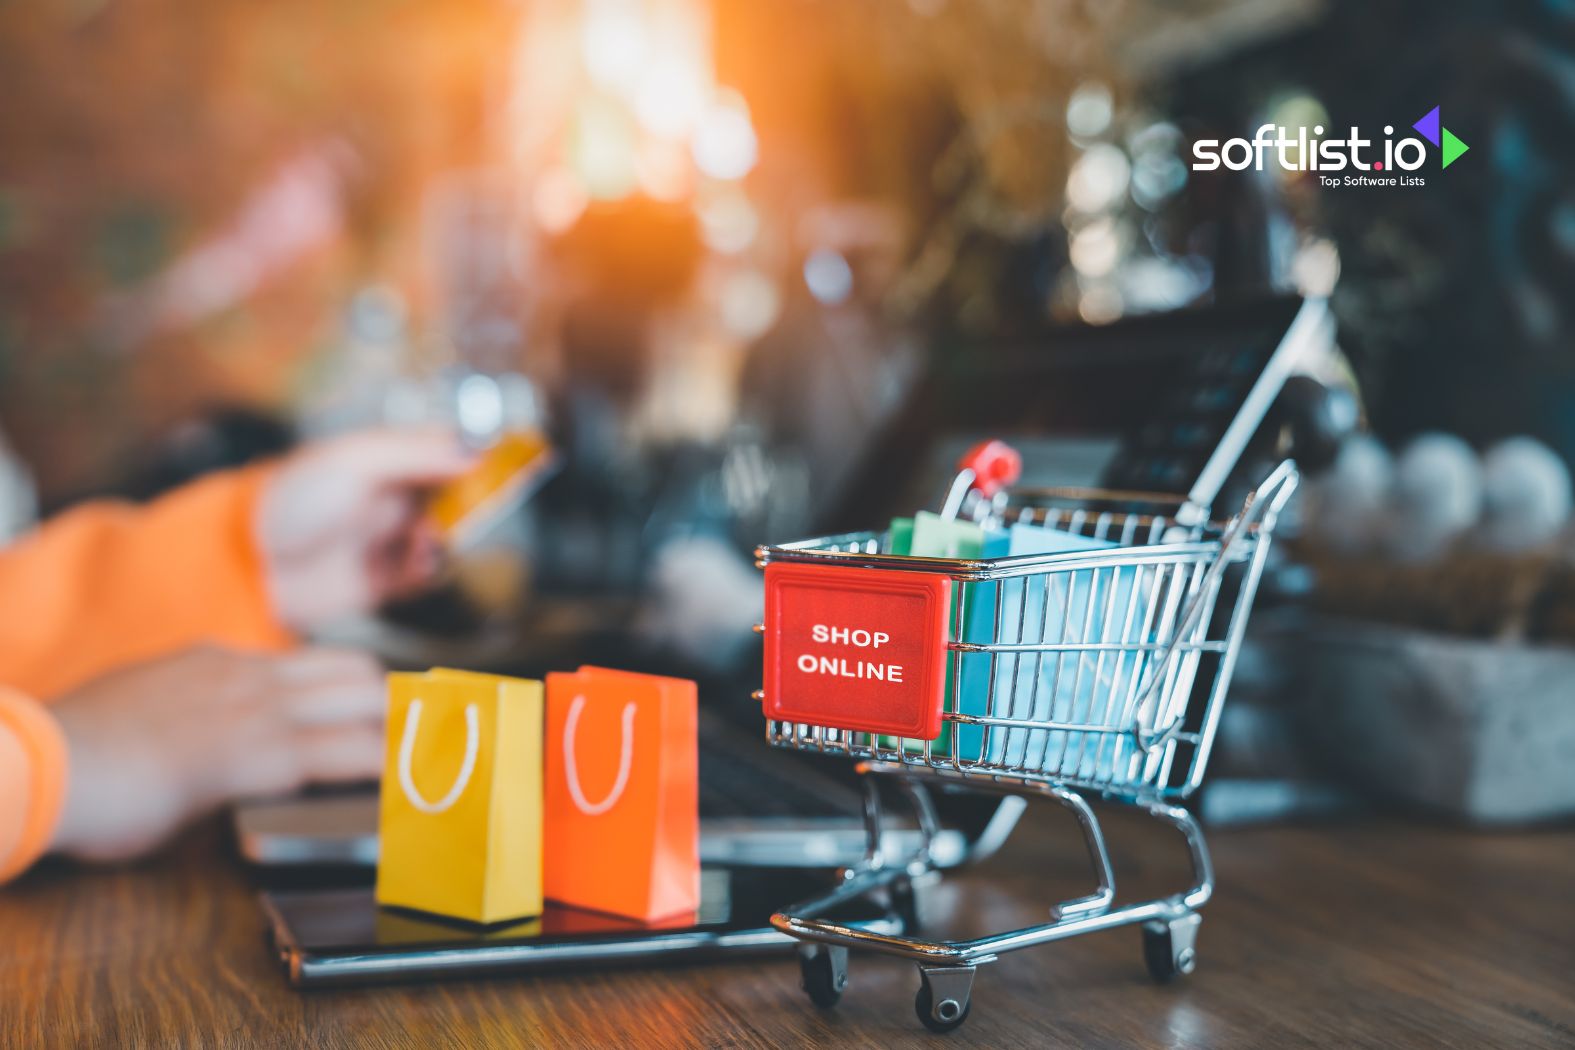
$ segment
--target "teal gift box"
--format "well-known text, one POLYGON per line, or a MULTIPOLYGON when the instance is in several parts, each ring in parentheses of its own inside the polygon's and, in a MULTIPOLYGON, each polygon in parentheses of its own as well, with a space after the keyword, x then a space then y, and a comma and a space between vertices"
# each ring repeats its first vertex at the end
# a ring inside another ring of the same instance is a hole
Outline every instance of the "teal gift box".
MULTIPOLYGON (((1139 568, 1123 566, 1044 573, 975 585, 964 609, 963 639, 985 643, 1026 644, 1117 644, 1134 650, 1097 653, 1036 652, 995 654, 966 654, 957 691, 958 712, 1015 719, 1077 723, 1103 723, 1120 714, 1112 708, 1132 698, 1148 657, 1138 646, 1145 628, 1132 590, 1139 585, 1139 568), (992 679, 995 687, 995 710, 987 711, 992 679)), ((1109 735, 1029 728, 963 725, 957 739, 961 761, 1049 772, 1089 780, 1109 773, 1116 758, 1116 741, 1109 735)), ((1115 547, 1114 543, 1054 529, 1018 524, 1008 533, 1007 552, 1010 556, 1094 551, 1115 547)))
MULTIPOLYGON (((1009 534, 999 529, 989 529, 972 522, 949 519, 930 512, 920 512, 912 518, 893 519, 889 531, 888 552, 895 554, 954 559, 998 558, 1008 552, 1009 534)), ((945 710, 950 711, 970 710, 969 703, 982 710, 988 688, 988 677, 980 677, 981 669, 987 670, 988 654, 964 654, 961 662, 964 691, 959 691, 958 660, 948 660, 945 710)), ((994 602, 995 583, 964 583, 954 589, 950 635, 955 637, 958 609, 966 611, 970 603, 978 601, 994 602)), ((952 757, 953 723, 945 722, 940 737, 931 745, 931 755, 942 758, 952 757)), ((899 747, 898 738, 882 736, 879 740, 880 747, 899 747)), ((922 750, 922 742, 908 742, 909 750, 922 750)), ((962 726, 964 736, 980 727, 962 726)), ((964 628, 963 641, 975 641, 964 628)))

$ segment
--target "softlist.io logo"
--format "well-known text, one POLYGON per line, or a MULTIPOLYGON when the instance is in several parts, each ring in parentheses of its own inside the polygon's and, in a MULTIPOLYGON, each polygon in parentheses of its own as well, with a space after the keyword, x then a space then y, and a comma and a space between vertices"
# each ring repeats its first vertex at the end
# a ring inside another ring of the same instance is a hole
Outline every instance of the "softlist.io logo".
POLYGON ((1326 137, 1323 125, 1291 129, 1271 123, 1260 126, 1252 138, 1200 139, 1193 144, 1193 171, 1264 169, 1268 163, 1277 163, 1285 171, 1317 173, 1323 186, 1424 186, 1426 179, 1417 173, 1427 161, 1427 142, 1440 151, 1440 169, 1447 168, 1471 148, 1441 123, 1439 107, 1435 107, 1411 126, 1423 137, 1393 138, 1395 127, 1384 125, 1383 138, 1375 142, 1353 126, 1345 137, 1326 137))

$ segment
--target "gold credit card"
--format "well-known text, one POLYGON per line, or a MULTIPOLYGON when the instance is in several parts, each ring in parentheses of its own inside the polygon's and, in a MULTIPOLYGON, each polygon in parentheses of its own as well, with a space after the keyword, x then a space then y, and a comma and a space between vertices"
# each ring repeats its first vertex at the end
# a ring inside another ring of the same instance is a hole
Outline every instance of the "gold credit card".
POLYGON ((545 435, 535 430, 506 433, 481 453, 477 463, 469 470, 440 487, 433 495, 428 506, 429 515, 451 545, 459 545, 475 537, 523 503, 550 474, 557 461, 555 450, 545 435))

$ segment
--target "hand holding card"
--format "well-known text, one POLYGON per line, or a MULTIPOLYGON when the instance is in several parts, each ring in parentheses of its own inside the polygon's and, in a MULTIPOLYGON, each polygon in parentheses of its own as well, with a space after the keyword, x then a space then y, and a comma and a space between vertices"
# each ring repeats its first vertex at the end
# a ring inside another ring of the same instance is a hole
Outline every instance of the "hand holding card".
POLYGON ((464 545, 524 502, 551 473, 556 464, 556 453, 546 436, 537 430, 505 433, 481 454, 473 468, 437 489, 429 503, 428 513, 451 546, 464 545))

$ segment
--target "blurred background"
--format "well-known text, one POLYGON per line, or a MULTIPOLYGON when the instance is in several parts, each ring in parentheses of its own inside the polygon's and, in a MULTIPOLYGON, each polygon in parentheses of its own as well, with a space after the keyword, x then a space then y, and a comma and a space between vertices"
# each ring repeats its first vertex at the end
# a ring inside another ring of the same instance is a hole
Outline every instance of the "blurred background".
POLYGON ((1061 335, 1182 308, 1224 308, 1274 295, 1329 296, 1338 342, 1300 398, 1295 454, 1313 474, 1265 593, 1224 731, 1226 760, 1206 801, 1217 819, 1263 819, 1385 800, 1477 821, 1526 822, 1575 811, 1575 579, 1567 526, 1575 418, 1575 7, 1565 0, 1407 4, 1366 0, 340 0, 334 3, 137 0, 37 0, 0 7, 0 418, 0 539, 85 497, 147 498, 201 472, 275 453, 303 438, 371 424, 449 420, 473 436, 542 428, 561 451, 560 469, 534 499, 458 553, 443 591, 346 630, 401 662, 570 666, 581 655, 694 673, 747 708, 760 592, 750 548, 905 509, 860 505, 861 460, 940 359, 981 362, 1006 338, 1053 352, 1061 335), (1251 135, 1259 125, 1404 128, 1436 105, 1471 153, 1417 189, 1324 188, 1310 172, 1190 170, 1194 140, 1251 135))

